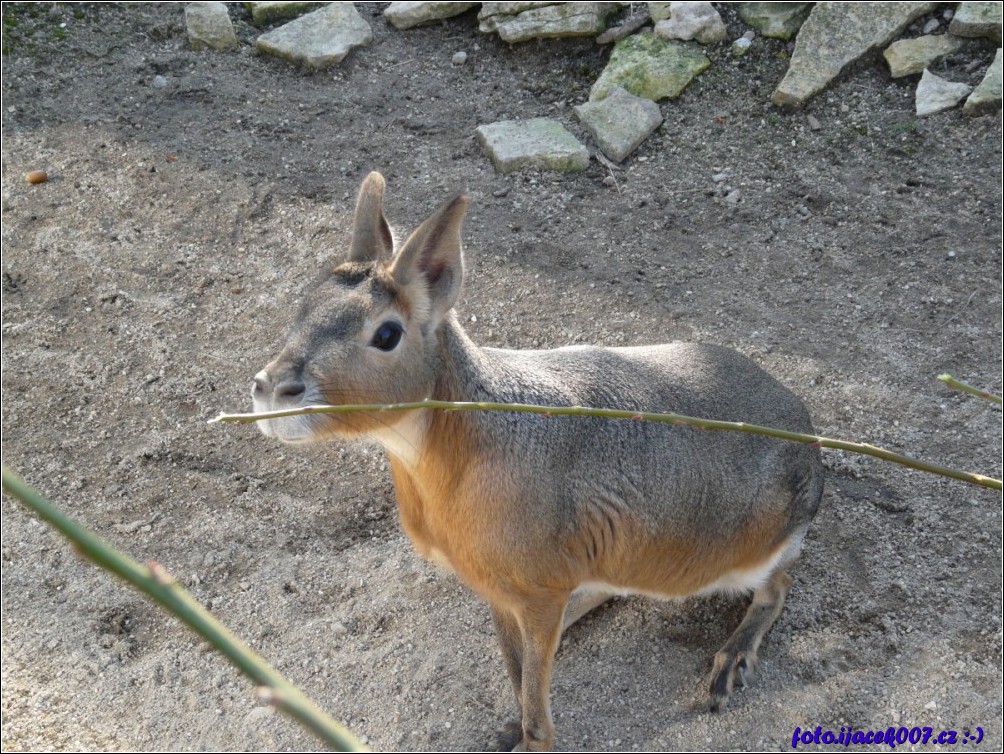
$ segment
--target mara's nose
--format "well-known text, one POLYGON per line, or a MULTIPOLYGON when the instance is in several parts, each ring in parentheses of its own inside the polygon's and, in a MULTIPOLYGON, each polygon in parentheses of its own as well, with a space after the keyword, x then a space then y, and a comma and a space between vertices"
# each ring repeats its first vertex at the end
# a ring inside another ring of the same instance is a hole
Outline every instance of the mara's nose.
POLYGON ((293 375, 288 375, 281 378, 278 384, 274 384, 266 369, 254 376, 252 391, 252 396, 260 399, 267 398, 270 394, 277 399, 297 399, 305 393, 305 385, 301 377, 293 375))

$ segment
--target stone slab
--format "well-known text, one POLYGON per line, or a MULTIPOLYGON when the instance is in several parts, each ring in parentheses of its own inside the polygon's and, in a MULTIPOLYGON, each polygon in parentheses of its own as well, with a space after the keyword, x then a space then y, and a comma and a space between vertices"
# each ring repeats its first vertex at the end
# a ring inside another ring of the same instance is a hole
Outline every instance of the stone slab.
POLYGON ((952 82, 932 74, 929 70, 925 70, 916 91, 916 98, 915 103, 917 116, 921 117, 937 113, 955 106, 972 92, 973 88, 967 84, 963 83, 952 82))
POLYGON ((204 50, 208 49, 220 51, 237 48, 239 44, 226 5, 222 2, 192 2, 185 5, 185 18, 188 37, 192 50, 204 50))
POLYGON ((813 3, 779 2, 742 2, 737 4, 740 19, 766 37, 789 40, 795 35, 810 13, 813 3))
POLYGON ((998 49, 993 62, 981 82, 967 99, 962 111, 968 115, 977 115, 1000 110, 1002 105, 1002 50, 998 49))
POLYGON ((697 44, 663 40, 646 31, 624 38, 616 43, 606 67, 591 89, 589 101, 602 100, 614 87, 619 86, 634 95, 655 101, 677 97, 694 78, 710 66, 710 61, 697 44))
POLYGON ((476 131, 478 140, 499 172, 508 173, 527 166, 547 168, 563 172, 577 172, 586 168, 589 160, 588 150, 558 122, 543 117, 522 121, 503 121, 479 126, 476 131))
POLYGON ((660 109, 653 101, 633 95, 619 87, 614 87, 605 99, 586 103, 573 108, 576 114, 605 155, 616 162, 620 162, 633 152, 664 121, 660 109))
POLYGON ((1002 32, 1002 2, 962 2, 957 8, 949 27, 949 32, 957 36, 970 37, 988 37, 1000 43, 1002 32))
POLYGON ((916 38, 899 40, 890 45, 883 54, 890 68, 890 75, 894 78, 920 73, 938 59, 955 51, 963 44, 953 36, 945 35, 929 35, 916 38))
POLYGON ((341 61, 355 47, 369 43, 373 39, 372 31, 367 23, 359 14, 352 3, 332 3, 260 36, 255 45, 259 51, 296 62, 311 70, 322 70, 341 61))
POLYGON ((575 36, 594 36, 606 30, 606 16, 620 9, 616 3, 590 2, 567 2, 533 7, 513 15, 495 14, 491 16, 479 27, 482 31, 495 30, 505 42, 516 43, 538 38, 553 38, 575 36))
POLYGON ((478 2, 392 2, 384 11, 385 18, 397 29, 408 29, 413 27, 458 15, 478 6, 478 2))
POLYGON ((849 65, 869 54, 873 49, 885 47, 917 18, 934 9, 939 4, 928 2, 817 3, 798 33, 795 48, 788 71, 772 95, 772 102, 777 106, 798 107, 827 86, 849 65))
POLYGON ((717 10, 708 2, 670 2, 670 18, 655 22, 655 34, 664 39, 675 39, 683 41, 695 40, 704 45, 720 43, 726 39, 726 28, 717 10))

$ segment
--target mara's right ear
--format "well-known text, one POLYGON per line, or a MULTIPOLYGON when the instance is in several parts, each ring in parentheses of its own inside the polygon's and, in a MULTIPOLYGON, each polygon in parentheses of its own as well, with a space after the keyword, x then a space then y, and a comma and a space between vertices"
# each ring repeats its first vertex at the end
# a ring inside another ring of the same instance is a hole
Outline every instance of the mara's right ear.
POLYGON ((469 195, 461 194, 442 207, 410 235, 394 259, 390 270, 394 279, 401 287, 416 289, 422 292, 422 298, 427 297, 434 324, 456 303, 463 280, 463 263, 461 229, 469 202, 469 195))
POLYGON ((381 174, 374 171, 365 178, 360 188, 355 211, 353 235, 349 255, 349 262, 368 262, 391 258, 393 252, 393 238, 388 224, 383 214, 382 201, 385 182, 381 174))

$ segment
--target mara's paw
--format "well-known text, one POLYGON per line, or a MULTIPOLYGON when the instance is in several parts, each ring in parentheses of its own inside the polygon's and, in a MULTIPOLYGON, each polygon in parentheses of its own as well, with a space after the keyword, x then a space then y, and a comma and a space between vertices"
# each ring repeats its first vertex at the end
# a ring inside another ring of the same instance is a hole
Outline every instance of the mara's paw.
POLYGON ((522 725, 519 720, 513 720, 506 723, 501 730, 496 732, 495 741, 495 750, 507 752, 515 750, 517 746, 521 741, 523 736, 522 725))
POLYGON ((758 668, 758 659, 755 653, 741 651, 733 652, 722 650, 716 654, 711 675, 709 694, 709 707, 712 712, 718 712, 723 710, 735 689, 741 686, 749 686, 756 679, 758 668))

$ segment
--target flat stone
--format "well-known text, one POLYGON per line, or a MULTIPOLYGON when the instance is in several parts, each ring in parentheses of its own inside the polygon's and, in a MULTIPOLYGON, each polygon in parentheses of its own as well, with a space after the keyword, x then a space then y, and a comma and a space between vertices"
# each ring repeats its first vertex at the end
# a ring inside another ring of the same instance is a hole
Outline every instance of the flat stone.
POLYGON ((477 2, 392 2, 384 11, 384 16, 396 29, 407 29, 423 24, 459 15, 479 5, 477 2))
POLYGON ((614 47, 607 65, 591 89, 589 101, 602 100, 615 86, 619 86, 634 95, 655 101, 665 98, 676 98, 694 78, 710 66, 710 61, 699 47, 691 43, 663 40, 648 32, 641 32, 618 41, 614 47))
POLYGON ((788 71, 772 95, 772 103, 779 106, 798 107, 827 86, 848 66, 877 48, 886 46, 917 18, 935 8, 938 3, 926 2, 876 2, 858 3, 816 3, 799 32, 788 71))
POLYGON ((976 115, 989 112, 994 112, 1002 108, 1002 50, 998 49, 993 62, 988 69, 982 81, 967 99, 962 111, 968 115, 976 115))
POLYGON ((708 2, 670 2, 670 19, 658 21, 655 25, 655 34, 664 39, 675 39, 684 41, 695 40, 703 44, 716 44, 725 40, 727 32, 723 21, 715 8, 708 2))
POLYGON ((499 172, 508 173, 527 166, 548 168, 563 172, 576 172, 586 168, 589 160, 588 150, 558 122, 543 117, 522 121, 503 121, 479 126, 476 131, 478 140, 499 172))
POLYGON ((248 2, 252 13, 252 20, 255 25, 261 27, 280 21, 290 20, 328 4, 324 2, 294 2, 271 1, 267 2, 248 2))
POLYGON ((635 150, 663 121, 659 106, 650 100, 632 95, 620 87, 614 87, 604 100, 585 103, 574 108, 575 113, 606 156, 618 163, 635 150))
POLYGON ((523 2, 483 2, 478 15, 479 25, 479 31, 486 33, 493 33, 497 31, 497 22, 506 21, 523 12, 529 10, 558 4, 558 2, 552 1, 536 2, 529 1, 523 2))
POLYGON ((670 19, 670 10, 671 2, 648 2, 647 5, 651 19, 654 22, 670 19))
POLYGON ((239 44, 226 5, 222 2, 193 2, 185 5, 185 18, 189 42, 193 50, 223 50, 237 48, 239 44))
POLYGON ((321 70, 339 62, 355 47, 367 44, 374 38, 368 24, 358 13, 352 3, 332 3, 260 36, 256 42, 257 50, 299 63, 312 70, 321 70))
POLYGON ((790 40, 794 36, 810 13, 813 3, 781 2, 740 2, 738 6, 738 12, 741 19, 747 24, 757 30, 764 36, 786 40, 790 40))
POLYGON ((925 70, 916 91, 916 113, 918 117, 930 115, 954 107, 972 92, 973 88, 967 84, 948 81, 933 74, 929 70, 925 70))
POLYGON ((515 43, 537 38, 552 38, 578 36, 594 36, 606 30, 606 16, 620 9, 617 4, 600 2, 566 2, 529 8, 513 15, 495 13, 485 20, 489 22, 478 27, 485 32, 488 25, 506 42, 515 43))
POLYGON ((1000 43, 1002 34, 1002 4, 998 2, 963 2, 957 8, 949 26, 949 32, 957 36, 970 37, 989 37, 1000 43))
POLYGON ((940 58, 957 50, 963 44, 954 37, 947 35, 938 35, 899 40, 890 45, 883 54, 890 68, 890 73, 893 78, 920 73, 931 64, 940 58))

